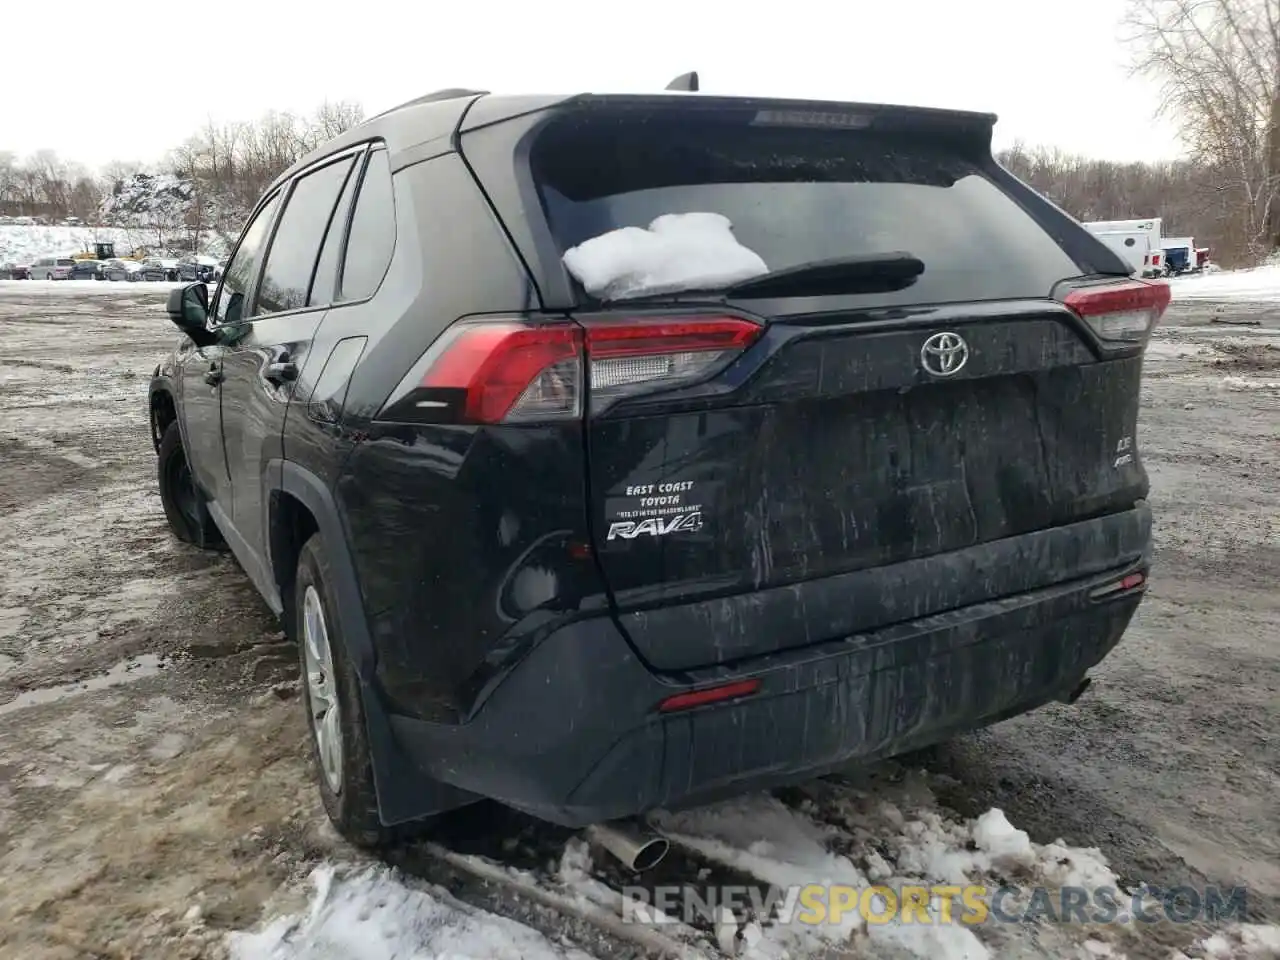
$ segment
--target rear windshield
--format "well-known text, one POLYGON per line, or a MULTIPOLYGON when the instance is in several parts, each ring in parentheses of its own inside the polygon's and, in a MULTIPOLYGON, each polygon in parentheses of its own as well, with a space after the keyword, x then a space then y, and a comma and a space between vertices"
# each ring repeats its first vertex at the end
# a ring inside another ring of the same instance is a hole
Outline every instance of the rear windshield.
POLYGON ((736 239, 759 255, 771 271, 827 259, 902 251, 922 259, 926 271, 910 288, 876 300, 917 303, 1047 296, 1057 282, 1082 274, 1082 267, 982 170, 979 155, 922 136, 833 129, 784 128, 651 119, 644 124, 563 122, 550 124, 533 148, 531 163, 550 228, 562 250, 622 226, 645 227, 664 213, 714 212, 730 219, 736 239))
POLYGON ((55 262, 57 266, 75 266, 76 261, 72 259, 59 259, 55 262))

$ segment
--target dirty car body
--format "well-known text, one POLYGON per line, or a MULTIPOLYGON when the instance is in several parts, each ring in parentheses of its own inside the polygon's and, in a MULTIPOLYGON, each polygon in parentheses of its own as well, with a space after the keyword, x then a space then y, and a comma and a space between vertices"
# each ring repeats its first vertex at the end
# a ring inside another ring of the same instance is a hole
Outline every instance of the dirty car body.
POLYGON ((268 191, 241 240, 283 235, 294 185, 338 159, 347 165, 306 258, 310 288, 283 298, 259 255, 231 260, 214 296, 207 340, 185 344, 157 370, 151 389, 155 436, 175 417, 202 497, 231 548, 272 608, 286 613, 300 538, 316 530, 331 558, 344 644, 357 671, 381 823, 397 825, 482 796, 572 826, 794 781, 935 742, 1071 695, 1120 639, 1144 592, 1150 549, 1148 482, 1135 443, 1143 349, 1168 299, 1167 286, 1131 280, 1121 259, 992 159, 990 115, 865 105, 681 96, 500 97, 461 93, 411 103, 366 122, 298 163, 268 191), (616 302, 594 301, 564 268, 564 251, 602 233, 688 210, 721 213, 779 277, 742 290, 693 290, 616 302), (906 251, 925 265, 918 277, 789 269, 829 258, 875 259, 882 251, 906 251), (384 236, 363 235, 351 193, 382 190, 384 236), (345 255, 345 272, 374 278, 346 298, 330 273, 345 255))

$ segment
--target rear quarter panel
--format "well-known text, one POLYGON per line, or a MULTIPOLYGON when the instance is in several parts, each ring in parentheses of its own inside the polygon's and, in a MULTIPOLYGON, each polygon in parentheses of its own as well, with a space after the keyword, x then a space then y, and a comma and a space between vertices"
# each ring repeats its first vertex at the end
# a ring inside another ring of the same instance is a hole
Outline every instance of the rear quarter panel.
MULTIPOLYGON (((375 417, 389 394, 442 331, 463 315, 516 313, 538 308, 537 295, 468 169, 457 155, 449 152, 395 172, 396 245, 392 263, 376 295, 367 303, 331 307, 318 335, 328 345, 365 337, 349 382, 340 385, 326 374, 325 397, 314 396, 316 381, 310 377, 295 397, 286 432, 286 456, 321 477, 334 491, 351 550, 375 652, 379 682, 399 710, 441 721, 459 720, 485 683, 521 652, 522 646, 554 623, 605 602, 590 555, 574 557, 567 544, 587 543, 584 448, 580 423, 551 427, 487 428, 380 423, 375 417)), ((330 349, 317 351, 317 376, 330 349)))

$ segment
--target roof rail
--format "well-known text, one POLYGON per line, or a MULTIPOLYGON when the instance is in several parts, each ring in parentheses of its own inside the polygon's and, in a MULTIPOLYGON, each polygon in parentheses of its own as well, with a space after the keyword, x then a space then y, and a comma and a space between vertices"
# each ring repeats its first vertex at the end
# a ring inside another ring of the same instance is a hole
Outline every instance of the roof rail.
POLYGON ((402 109, 426 103, 456 99, 467 97, 485 95, 491 91, 474 90, 465 88, 447 88, 423 95, 390 108, 369 119, 377 119, 402 109))

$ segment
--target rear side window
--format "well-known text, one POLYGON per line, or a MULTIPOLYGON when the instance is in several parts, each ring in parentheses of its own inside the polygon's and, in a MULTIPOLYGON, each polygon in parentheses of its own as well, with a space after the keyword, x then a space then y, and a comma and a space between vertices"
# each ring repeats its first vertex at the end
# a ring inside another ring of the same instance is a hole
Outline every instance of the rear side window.
POLYGON ((354 160, 348 157, 302 177, 297 181, 282 214, 268 253, 254 308, 255 315, 287 311, 305 306, 325 230, 354 160))
POLYGON ((562 250, 620 227, 646 227, 657 217, 670 213, 713 212, 729 218, 736 240, 757 253, 771 271, 834 258, 906 251, 925 262, 925 274, 890 299, 903 302, 938 302, 1047 296, 1058 281, 1081 274, 1081 268, 1023 208, 987 176, 974 149, 920 133, 881 133, 863 130, 757 126, 747 122, 666 118, 638 123, 611 121, 550 124, 536 143, 530 160, 550 227, 562 250))
POLYGON ((352 198, 360 175, 356 171, 348 177, 331 219, 324 239, 308 299, 308 305, 324 305, 332 302, 336 292, 337 278, 352 198))
POLYGON ((396 225, 391 174, 386 151, 382 150, 370 154, 357 197, 346 247, 346 252, 340 280, 339 301, 350 301, 368 298, 376 291, 389 267, 395 243, 396 225))

